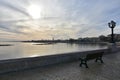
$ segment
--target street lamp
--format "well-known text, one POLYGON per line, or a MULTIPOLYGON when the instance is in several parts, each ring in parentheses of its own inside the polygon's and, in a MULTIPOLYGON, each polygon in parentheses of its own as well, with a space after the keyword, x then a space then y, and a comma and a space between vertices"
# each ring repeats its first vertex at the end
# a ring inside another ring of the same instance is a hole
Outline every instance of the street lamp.
POLYGON ((112 31, 111 36, 111 43, 115 43, 114 39, 114 35, 113 30, 115 28, 116 24, 116 22, 112 21, 108 23, 109 28, 111 28, 111 33, 112 31))

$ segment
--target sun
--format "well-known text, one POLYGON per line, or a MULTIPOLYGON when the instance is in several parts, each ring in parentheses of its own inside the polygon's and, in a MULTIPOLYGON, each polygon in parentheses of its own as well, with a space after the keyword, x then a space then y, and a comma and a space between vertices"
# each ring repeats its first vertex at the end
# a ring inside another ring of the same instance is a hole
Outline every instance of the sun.
POLYGON ((27 9, 28 14, 34 19, 37 19, 41 18, 41 13, 42 9, 41 6, 37 5, 30 5, 27 9))

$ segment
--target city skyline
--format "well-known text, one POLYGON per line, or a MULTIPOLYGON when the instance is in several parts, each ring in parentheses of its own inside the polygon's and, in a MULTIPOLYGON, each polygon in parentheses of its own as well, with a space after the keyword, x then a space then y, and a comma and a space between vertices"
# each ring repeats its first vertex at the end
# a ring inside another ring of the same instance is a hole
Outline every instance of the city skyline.
POLYGON ((67 39, 71 38, 88 37, 95 37, 101 35, 107 35, 111 33, 111 31, 109 27, 108 26, 108 21, 109 23, 112 19, 113 20, 117 23, 115 29, 114 33, 120 34, 120 19, 119 21, 120 15, 119 16, 120 12, 120 1, 118 0, 89 0, 91 1, 85 0, 51 0, 53 1, 49 0, 0 0, 0 12, 1 10, 0 17, 0 39, 3 40, 28 40, 37 39, 35 40, 42 39, 52 39, 53 37, 56 39, 67 39))

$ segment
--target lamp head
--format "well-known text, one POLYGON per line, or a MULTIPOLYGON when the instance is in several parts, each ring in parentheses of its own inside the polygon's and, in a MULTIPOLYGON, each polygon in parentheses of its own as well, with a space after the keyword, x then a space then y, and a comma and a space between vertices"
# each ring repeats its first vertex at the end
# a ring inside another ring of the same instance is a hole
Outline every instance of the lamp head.
POLYGON ((109 24, 108 22, 108 26, 111 28, 114 28, 116 26, 116 22, 114 22, 113 19, 109 24))

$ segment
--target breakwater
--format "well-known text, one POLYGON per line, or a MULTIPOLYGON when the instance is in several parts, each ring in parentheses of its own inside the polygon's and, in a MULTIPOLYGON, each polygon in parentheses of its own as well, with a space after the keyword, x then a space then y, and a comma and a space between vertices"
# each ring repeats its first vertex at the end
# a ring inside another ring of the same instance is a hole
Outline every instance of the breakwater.
POLYGON ((59 63, 63 63, 72 61, 76 61, 79 60, 80 57, 85 55, 89 53, 94 53, 104 51, 104 55, 107 54, 111 53, 110 52, 110 50, 108 49, 102 49, 98 50, 89 51, 79 52, 74 52, 61 54, 51 55, 46 56, 34 57, 24 58, 16 59, 2 60, 0 62, 0 74, 1 74, 14 71, 18 71, 28 69, 39 67, 41 67, 45 66, 59 63))

